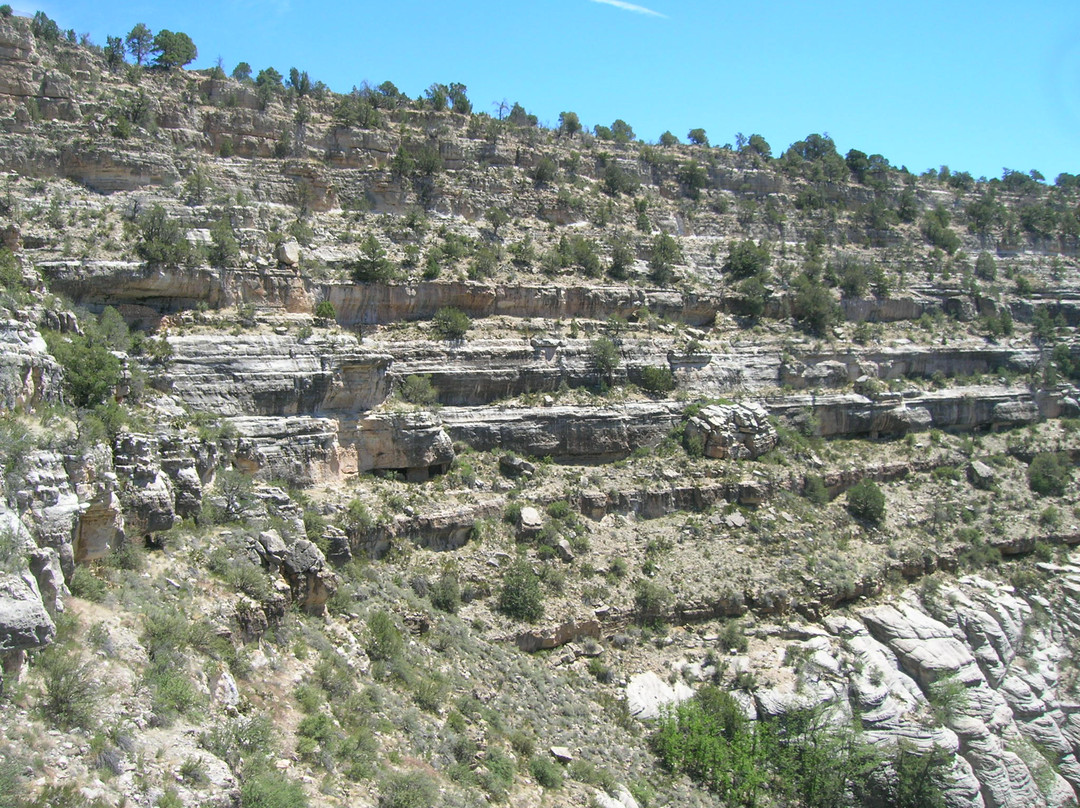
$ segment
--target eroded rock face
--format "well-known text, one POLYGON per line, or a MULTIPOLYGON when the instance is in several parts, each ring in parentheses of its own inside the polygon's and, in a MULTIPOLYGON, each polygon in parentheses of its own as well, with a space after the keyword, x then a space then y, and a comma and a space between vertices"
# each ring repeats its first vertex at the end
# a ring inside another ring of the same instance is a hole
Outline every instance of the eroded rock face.
POLYGON ((380 469, 404 470, 410 479, 426 479, 432 471, 440 473, 448 469, 455 456, 451 439, 436 416, 428 412, 408 413, 377 413, 363 419, 357 424, 356 443, 358 466, 361 470, 380 469))
POLYGON ((699 441, 707 458, 754 459, 774 448, 778 438, 776 430, 769 422, 767 413, 761 405, 753 403, 730 405, 712 405, 705 407, 696 415, 688 420, 685 428, 687 439, 699 441))
POLYGON ((43 402, 58 399, 62 374, 59 365, 48 352, 45 342, 35 328, 14 320, 0 321, 0 403, 9 410, 15 407, 32 408, 43 402))
POLYGON ((118 436, 113 449, 114 467, 122 482, 121 488, 126 521, 130 532, 134 534, 144 534, 168 530, 172 527, 176 517, 175 508, 175 497, 171 481, 161 468, 157 448, 157 440, 152 436, 125 432, 118 436))
POLYGON ((311 542, 303 539, 296 542, 290 547, 282 560, 281 571, 291 587, 294 600, 311 613, 320 614, 325 611, 325 604, 337 589, 336 577, 329 567, 321 551, 311 542))
POLYGON ((630 714, 644 720, 654 720, 659 718, 663 709, 692 697, 693 691, 684 683, 680 681, 673 686, 669 685, 651 671, 631 677, 626 689, 627 707, 630 714))
POLYGON ((631 403, 625 405, 595 408, 561 406, 533 408, 472 408, 444 409, 441 414, 450 436, 482 451, 499 448, 537 457, 590 462, 610 461, 625 457, 637 448, 657 445, 678 422, 681 406, 665 403, 631 403))
POLYGON ((19 652, 42 647, 49 643, 55 635, 56 627, 44 604, 35 578, 28 569, 21 572, 0 574, 0 645, 1 653, 19 652))

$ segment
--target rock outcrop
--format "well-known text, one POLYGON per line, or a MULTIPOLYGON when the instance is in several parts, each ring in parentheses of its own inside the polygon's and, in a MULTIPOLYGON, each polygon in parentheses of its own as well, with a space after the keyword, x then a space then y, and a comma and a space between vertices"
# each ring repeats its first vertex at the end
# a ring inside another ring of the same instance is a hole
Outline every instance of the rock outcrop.
POLYGON ((778 438, 776 430, 769 421, 767 411, 760 405, 753 402, 734 405, 711 405, 703 408, 687 421, 684 433, 687 441, 699 443, 704 456, 716 459, 756 459, 775 447, 778 438))

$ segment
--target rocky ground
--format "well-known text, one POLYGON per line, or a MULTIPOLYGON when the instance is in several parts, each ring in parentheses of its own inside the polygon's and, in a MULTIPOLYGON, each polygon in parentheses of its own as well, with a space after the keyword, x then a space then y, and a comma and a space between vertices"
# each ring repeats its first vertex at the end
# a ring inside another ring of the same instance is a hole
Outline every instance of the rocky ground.
POLYGON ((949 808, 1075 805, 1080 781, 1074 588, 1080 584, 1080 512, 1072 470, 1080 451, 1076 377, 1077 192, 1069 186, 888 171, 869 183, 798 143, 778 158, 747 150, 618 143, 396 101, 367 129, 342 120, 340 96, 299 97, 281 87, 264 106, 250 83, 187 71, 109 70, 93 47, 39 42, 23 18, 0 19, 0 210, 3 231, 0 377, 4 507, 0 512, 0 647, 4 662, 0 790, 33 805, 600 805, 718 805, 723 797, 660 765, 648 741, 664 709, 715 683, 761 724, 807 709, 876 748, 884 771, 894 750, 943 762, 932 775, 949 808), (764 262, 746 274, 737 260, 745 246, 766 246, 764 262), (884 495, 878 512, 861 511, 856 500, 870 482, 884 495), (159 204, 172 241, 146 224, 159 204), (464 319, 462 334, 445 330, 449 309, 464 319))

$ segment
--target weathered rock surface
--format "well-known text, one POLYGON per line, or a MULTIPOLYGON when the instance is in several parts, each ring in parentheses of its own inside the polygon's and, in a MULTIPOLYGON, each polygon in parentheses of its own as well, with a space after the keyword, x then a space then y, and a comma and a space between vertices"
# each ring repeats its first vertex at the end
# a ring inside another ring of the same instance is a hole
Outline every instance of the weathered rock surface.
POLYGON ((42 647, 50 642, 55 635, 56 627, 44 604, 36 580, 28 569, 21 572, 0 574, 0 654, 19 652, 42 647))
POLYGON ((282 573, 289 583, 295 601, 310 613, 321 614, 325 611, 325 604, 337 589, 336 577, 327 564, 324 556, 316 545, 304 538, 295 542, 288 550, 281 562, 282 573))
POLYGON ((680 406, 672 404, 633 403, 620 406, 585 408, 563 406, 534 408, 445 408, 441 415, 447 431, 454 440, 460 440, 479 450, 505 449, 538 457, 549 456, 556 460, 572 459, 578 462, 597 462, 615 460, 626 456, 639 447, 653 446, 665 437, 678 422, 680 406))
POLYGON ((702 408, 699 413, 688 420, 685 429, 686 440, 699 442, 706 457, 721 459, 755 459, 775 447, 778 433, 768 420, 768 414, 761 405, 754 403, 743 403, 736 405, 712 405, 702 408))
POLYGON ((60 394, 61 371, 59 365, 48 352, 46 344, 36 329, 15 320, 0 320, 0 402, 8 410, 18 407, 30 409, 44 402, 58 399, 60 394))
POLYGON ((646 720, 653 720, 660 717, 663 709, 692 697, 693 691, 684 683, 680 681, 673 686, 669 685, 652 671, 632 676, 626 688, 627 708, 631 715, 646 720))

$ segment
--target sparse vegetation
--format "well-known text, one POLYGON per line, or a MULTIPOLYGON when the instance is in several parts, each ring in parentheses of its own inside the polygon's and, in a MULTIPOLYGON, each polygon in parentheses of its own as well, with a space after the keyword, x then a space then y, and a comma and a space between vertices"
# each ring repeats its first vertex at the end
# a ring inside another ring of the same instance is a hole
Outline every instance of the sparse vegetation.
POLYGON ((885 497, 879 486, 871 480, 865 479, 848 489, 847 496, 847 506, 852 515, 861 520, 875 525, 881 523, 885 515, 885 497))
MULTIPOLYGON (((100 48, 40 13, 30 20, 0 6, 4 27, 34 46, 33 95, 9 98, 6 173, 0 180, 0 498, 0 599, 28 590, 34 620, 17 644, 56 635, 49 645, 13 655, 0 625, 5 678, 0 719, 0 807, 179 804, 447 806, 541 801, 576 804, 626 785, 642 805, 943 806, 939 785, 968 774, 949 753, 885 741, 981 720, 972 707, 1000 684, 914 676, 927 699, 899 699, 897 718, 867 747, 857 712, 898 682, 859 630, 913 595, 951 637, 998 620, 1010 641, 1009 681, 1029 678, 1047 713, 1076 701, 1075 632, 1057 613, 1075 569, 1080 499, 1072 481, 1080 434, 1072 401, 1080 367, 1075 335, 1079 180, 1009 170, 990 180, 942 167, 919 175, 815 133, 776 153, 760 134, 713 146, 703 129, 642 141, 623 119, 588 130, 568 111, 555 130, 512 101, 473 104, 463 83, 434 83, 413 99, 388 81, 339 94, 298 67, 184 70, 188 37, 139 25, 100 48), (698 694, 647 725, 631 714, 627 686, 645 672, 698 694), (843 715, 796 707, 819 699, 822 682, 839 693, 843 715), (688 420, 710 403, 724 406, 707 431, 688 420)), ((1026 742, 1011 720, 994 715, 987 749, 1008 748, 1010 771, 1051 793, 1057 756, 1026 742)), ((901 657, 886 629, 871 634, 901 657)), ((21 56, 5 60, 16 85, 21 56)))

